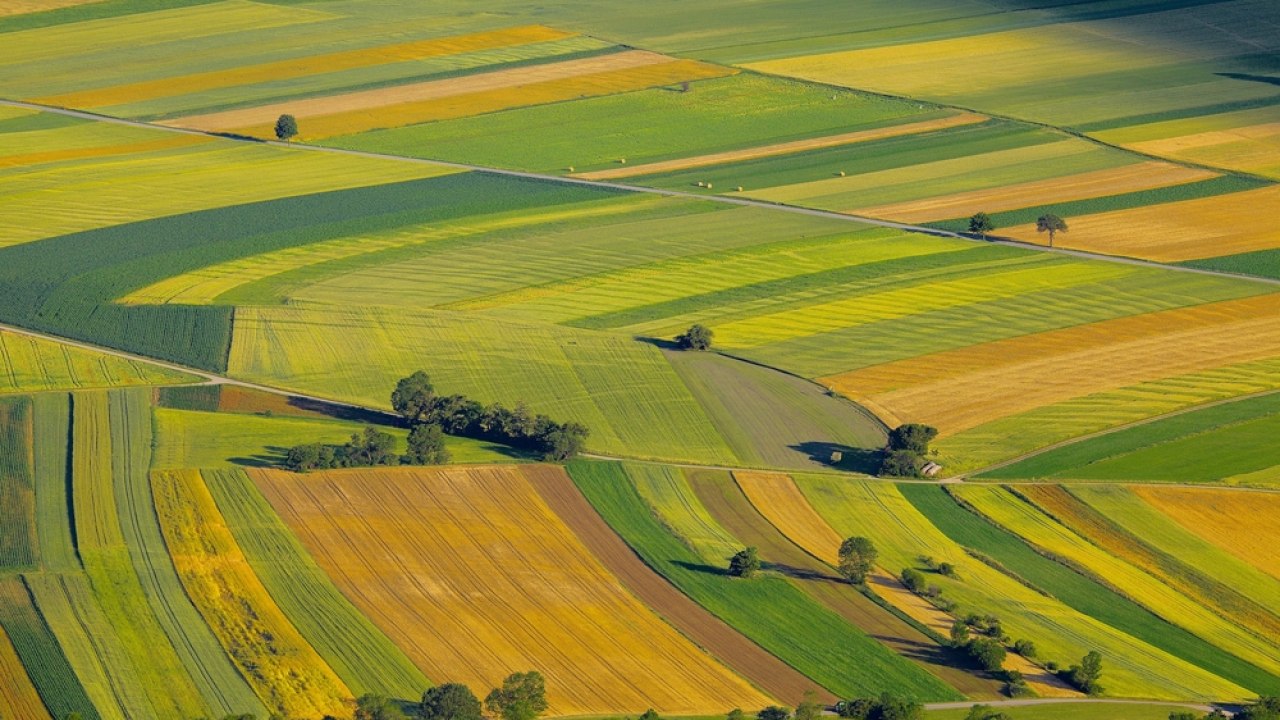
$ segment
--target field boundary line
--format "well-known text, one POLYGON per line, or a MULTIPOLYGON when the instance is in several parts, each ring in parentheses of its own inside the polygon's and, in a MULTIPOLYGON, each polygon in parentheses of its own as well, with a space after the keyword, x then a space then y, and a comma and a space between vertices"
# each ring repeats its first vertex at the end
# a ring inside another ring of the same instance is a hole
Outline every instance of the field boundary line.
MULTIPOLYGON (((262 140, 231 134, 174 127, 22 101, 0 98, 0 105, 140 128, 202 136, 283 148, 429 165, 504 176, 684 199, 693 199, 735 206, 771 210, 842 221, 988 245, 1001 245, 1086 259, 1218 277, 1240 281, 1248 281, 1280 287, 1280 279, 1253 276, 1203 268, 1167 264, 1134 258, 1046 246, 994 236, 984 240, 966 234, 928 227, 769 201, 609 182, 533 172, 497 168, 486 166, 275 140, 262 140)), ((1070 134, 1067 130, 1046 125, 1042 127, 1070 134)), ((963 107, 940 105, 970 112, 976 112, 963 107)), ((1153 156, 1142 156, 1166 162, 1170 160, 1153 156)), ((1094 143, 1106 144, 1080 135, 1094 143)))

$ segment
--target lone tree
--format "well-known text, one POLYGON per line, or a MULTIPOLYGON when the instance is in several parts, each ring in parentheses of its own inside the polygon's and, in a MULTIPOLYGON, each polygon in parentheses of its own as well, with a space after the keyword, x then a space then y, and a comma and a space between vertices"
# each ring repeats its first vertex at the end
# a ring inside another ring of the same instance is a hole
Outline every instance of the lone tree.
POLYGON ((989 215, 984 212, 978 212, 969 219, 968 231, 973 234, 978 234, 985 242, 987 234, 995 230, 995 226, 989 215))
POLYGON ((545 681, 542 675, 534 670, 523 673, 515 673, 507 677, 500 688, 496 688, 489 693, 484 702, 485 708, 503 720, 533 720, 548 709, 545 690, 545 681))
POLYGON ((298 134, 298 127, 296 119, 292 114, 283 114, 277 119, 274 130, 277 139, 284 141, 290 140, 298 134))
POLYGON ((713 332, 708 328, 700 324, 694 324, 684 333, 676 337, 676 342, 681 349, 688 350, 695 350, 704 351, 711 348, 713 336, 713 332))
POLYGON ((871 540, 865 537, 851 537, 842 542, 838 553, 839 561, 837 569, 841 575, 854 584, 864 584, 878 556, 878 552, 871 540))
POLYGON ((750 578, 757 574, 762 566, 758 556, 758 551, 756 547, 750 546, 738 552, 731 558, 729 566, 729 573, 732 575, 745 578, 750 578))
POLYGON ((1083 692, 1089 695, 1097 695, 1103 693, 1103 688, 1098 682, 1102 674, 1102 656, 1096 651, 1090 651, 1082 660, 1080 665, 1072 666, 1069 671, 1070 680, 1083 692))
POLYGON ((1037 219, 1036 228, 1038 233, 1048 232, 1049 240, 1049 247, 1053 248, 1056 232, 1068 232, 1067 223, 1059 216, 1050 213, 1042 215, 1037 219))
POLYGON ((417 715, 424 720, 481 720, 482 714, 481 703, 466 685, 458 683, 446 683, 429 689, 423 695, 421 703, 417 708, 417 715))

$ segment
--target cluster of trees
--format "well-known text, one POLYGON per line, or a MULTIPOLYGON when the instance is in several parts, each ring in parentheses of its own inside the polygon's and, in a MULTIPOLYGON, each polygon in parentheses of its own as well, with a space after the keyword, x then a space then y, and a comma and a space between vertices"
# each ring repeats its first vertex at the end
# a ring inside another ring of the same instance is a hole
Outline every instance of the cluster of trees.
POLYGON ((681 349, 688 350, 706 351, 710 349, 713 341, 713 331, 706 327, 700 324, 694 324, 684 333, 675 338, 677 344, 681 349))
MULTIPOLYGON (((413 450, 402 457, 395 452, 395 438, 390 434, 368 426, 360 433, 354 433, 347 443, 339 445, 314 443, 295 446, 287 451, 284 462, 285 467, 295 472, 352 467, 366 467, 404 464, 425 464, 413 461, 413 450)), ((443 447, 443 440, 439 438, 439 445, 433 457, 444 458, 440 462, 447 462, 448 456, 443 447)))
POLYGON ((929 450, 929 445, 938 433, 937 428, 917 423, 907 423, 894 429, 889 433, 888 442, 882 454, 880 474, 899 477, 919 477, 929 450))
POLYGON ((486 406, 460 395, 437 395, 428 375, 422 371, 399 380, 391 396, 392 406, 405 420, 415 432, 447 434, 494 441, 537 452, 545 460, 559 462, 570 460, 582 451, 589 433, 588 427, 576 422, 556 422, 546 415, 533 413, 521 402, 511 409, 497 403, 486 406), (420 430, 434 426, 440 430, 420 430))
POLYGON ((835 709, 840 717, 852 720, 921 720, 924 716, 924 709, 921 704, 909 699, 899 698, 885 692, 877 698, 859 698, 841 701, 836 704, 835 709))
POLYGON ((365 695, 357 700, 354 720, 482 720, 484 710, 499 720, 536 720, 548 707, 543 676, 535 671, 510 674, 498 688, 494 688, 485 698, 483 705, 467 686, 459 683, 447 683, 430 688, 423 695, 421 702, 405 707, 400 703, 379 695, 365 695))
POLYGON ((1233 716, 1228 715, 1221 710, 1216 709, 1206 715, 1201 715, 1188 711, 1177 711, 1169 714, 1169 720, 1226 720, 1232 716, 1237 720, 1280 720, 1280 696, 1262 696, 1255 702, 1244 707, 1233 716))

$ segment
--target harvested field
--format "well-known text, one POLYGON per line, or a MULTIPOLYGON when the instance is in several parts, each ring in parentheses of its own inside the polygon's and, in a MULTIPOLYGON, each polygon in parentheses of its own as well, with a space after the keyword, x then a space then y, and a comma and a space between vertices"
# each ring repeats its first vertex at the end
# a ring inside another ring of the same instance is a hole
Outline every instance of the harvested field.
MULTIPOLYGON (((1058 234, 1057 245, 1068 248, 1168 262, 1188 261, 1276 248, 1280 246, 1275 234, 1270 210, 1280 202, 1280 186, 1268 186, 1260 189, 1132 209, 1068 218, 1069 232, 1058 234)), ((1048 239, 1031 225, 1002 230, 1000 234, 1034 244, 1045 244, 1048 239)))
MULTIPOLYGON (((125 104, 158 98, 250 84, 288 79, 397 62, 404 62, 445 55, 562 39, 573 34, 551 28, 533 25, 449 37, 412 41, 339 52, 317 54, 217 71, 198 73, 37 98, 34 102, 62 107, 91 108, 125 104)), ((5 0, 0 0, 0 14, 4 14, 5 0)))
POLYGON ((574 532, 583 543, 627 589, 693 641, 762 690, 783 702, 797 703, 807 691, 820 689, 817 685, 693 601, 642 561, 608 525, 564 472, 545 466, 535 466, 525 470, 525 475, 547 504, 574 532))
POLYGON ((1183 184, 1216 177, 1217 173, 1208 170, 1185 167, 1157 161, 1150 161, 1078 174, 1033 181, 1002 187, 941 196, 906 202, 860 208, 857 212, 863 215, 917 224, 970 216, 977 211, 993 213, 1029 207, 1091 198, 1183 184))
POLYGON ((592 180, 612 180, 637 176, 671 172, 841 146, 856 143, 928 132, 984 122, 989 118, 967 112, 947 117, 924 121, 894 125, 886 127, 741 149, 619 168, 577 174, 572 176, 592 180))
POLYGON ((4 630, 0 624, 0 678, 4 678, 4 682, 0 684, 0 717, 12 718, 24 720, 50 720, 51 717, 34 686, 27 671, 4 630))
POLYGON ((342 713, 352 695, 329 666, 305 640, 268 593, 235 543, 198 471, 154 471, 151 476, 154 502, 169 552, 184 587, 225 650, 269 710, 292 715, 313 716, 342 713))
POLYGON ((1029 335, 867 368, 821 380, 831 388, 863 400, 890 419, 927 422, 939 428, 945 436, 1006 416, 1077 397, 1147 382, 1275 356, 1280 350, 1280 295, 1263 296, 1136 316, 1060 330, 1029 335))
POLYGON ((635 600, 579 542, 542 501, 518 469, 498 466, 463 470, 398 469, 317 473, 301 485, 292 474, 265 471, 254 474, 263 492, 323 568, 366 614, 387 633, 428 676, 462 681, 480 695, 512 670, 534 668, 546 675, 552 714, 606 713, 649 707, 676 714, 705 713, 729 703, 758 708, 769 700, 698 649, 635 600))
POLYGON ((593 57, 508 69, 380 89, 355 92, 265 106, 178 118, 165 122, 169 125, 207 130, 236 130, 255 135, 268 134, 279 114, 287 112, 298 117, 302 138, 318 138, 473 114, 522 105, 639 89, 680 81, 724 76, 734 71, 691 61, 674 60, 658 53, 635 50, 593 57))
POLYGON ((1280 122, 1276 122, 1276 109, 1273 105, 1261 108, 1153 122, 1091 133, 1094 137, 1148 154, 1280 178, 1280 122))
POLYGON ((826 562, 811 555, 790 540, 755 508, 726 471, 697 471, 692 474, 691 484, 702 503, 716 520, 743 544, 758 547, 763 565, 789 578, 793 584, 875 640, 902 656, 911 660, 934 676, 968 696, 976 698, 998 697, 999 685, 958 666, 955 658, 931 638, 841 579, 826 562))
POLYGON ((1280 526, 1273 520, 1280 515, 1280 494, 1191 488, 1132 486, 1132 492, 1188 530, 1273 577, 1280 578, 1280 526))

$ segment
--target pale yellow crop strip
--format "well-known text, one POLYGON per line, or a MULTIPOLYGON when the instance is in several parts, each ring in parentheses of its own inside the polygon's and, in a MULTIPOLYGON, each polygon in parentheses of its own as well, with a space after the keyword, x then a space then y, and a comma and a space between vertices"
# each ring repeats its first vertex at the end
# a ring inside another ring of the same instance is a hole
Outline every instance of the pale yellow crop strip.
POLYGON ((1006 186, 859 209, 858 214, 912 223, 923 223, 969 216, 978 211, 993 213, 1053 203, 1065 202, 1178 185, 1216 177, 1217 173, 1203 169, 1185 167, 1157 161, 1148 161, 1124 166, 1006 186))
MULTIPOLYGON (((1280 236, 1274 227, 1275 208, 1280 206, 1280 184, 1242 192, 1069 218, 1069 232, 1057 234, 1056 245, 1107 254, 1144 258, 1164 262, 1178 262, 1275 248, 1280 247, 1280 236)), ((1030 243, 1046 244, 1046 235, 1036 232, 1034 225, 1025 225, 1001 231, 1004 235, 1030 243)))
POLYGON ((572 177, 594 180, 609 180, 663 172, 668 172, 789 154, 934 131, 984 122, 990 118, 972 113, 960 113, 949 117, 794 141, 651 163, 577 174, 572 177))
POLYGON ((64 107, 87 108, 103 107, 242 85, 287 79, 446 55, 563 39, 576 34, 542 26, 532 25, 464 35, 429 39, 293 58, 254 65, 55 95, 36 99, 39 103, 64 107))
MULTIPOLYGON (((642 67, 671 61, 666 56, 646 51, 632 50, 602 56, 576 59, 524 67, 510 68, 452 78, 397 85, 392 87, 335 94, 321 97, 178 118, 164 122, 173 126, 214 130, 249 128, 274 122, 279 114, 287 112, 302 120, 425 101, 436 101, 449 97, 491 90, 513 88, 541 82, 613 70, 642 67)), ((311 132, 303 127, 303 135, 311 132)))
POLYGON ((167 137, 158 137, 153 140, 126 144, 41 151, 14 155, 0 156, 0 168, 33 166, 38 164, 137 154, 204 144, 214 142, 213 138, 190 135, 174 135, 167 137))
POLYGON ((1275 521, 1280 515, 1280 494, 1247 492, 1206 488, 1183 488, 1148 486, 1132 486, 1133 493, 1193 533, 1260 570, 1280 580, 1280 525, 1275 521))
POLYGON ((536 669, 546 675, 552 714, 596 714, 647 707, 678 714, 714 712, 727 704, 758 707, 770 701, 693 645, 627 592, 550 509, 516 467, 504 466, 441 469, 390 469, 326 472, 299 484, 295 476, 273 471, 251 472, 264 494, 340 588, 430 676, 463 682, 480 695, 514 668, 536 669))
POLYGON ((1273 673, 1280 669, 1280 642, 1275 638, 1266 638, 1238 625, 1146 572, 1096 546, 1017 497, 1009 490, 996 486, 963 485, 955 487, 954 491, 992 521, 1049 553, 1069 560, 1099 577, 1123 594, 1160 617, 1239 657, 1273 673))
POLYGON ((197 470, 155 471, 151 477, 156 509, 172 560, 185 589, 229 655, 267 707, 288 716, 313 717, 344 714, 352 694, 275 603, 242 554, 197 470))

